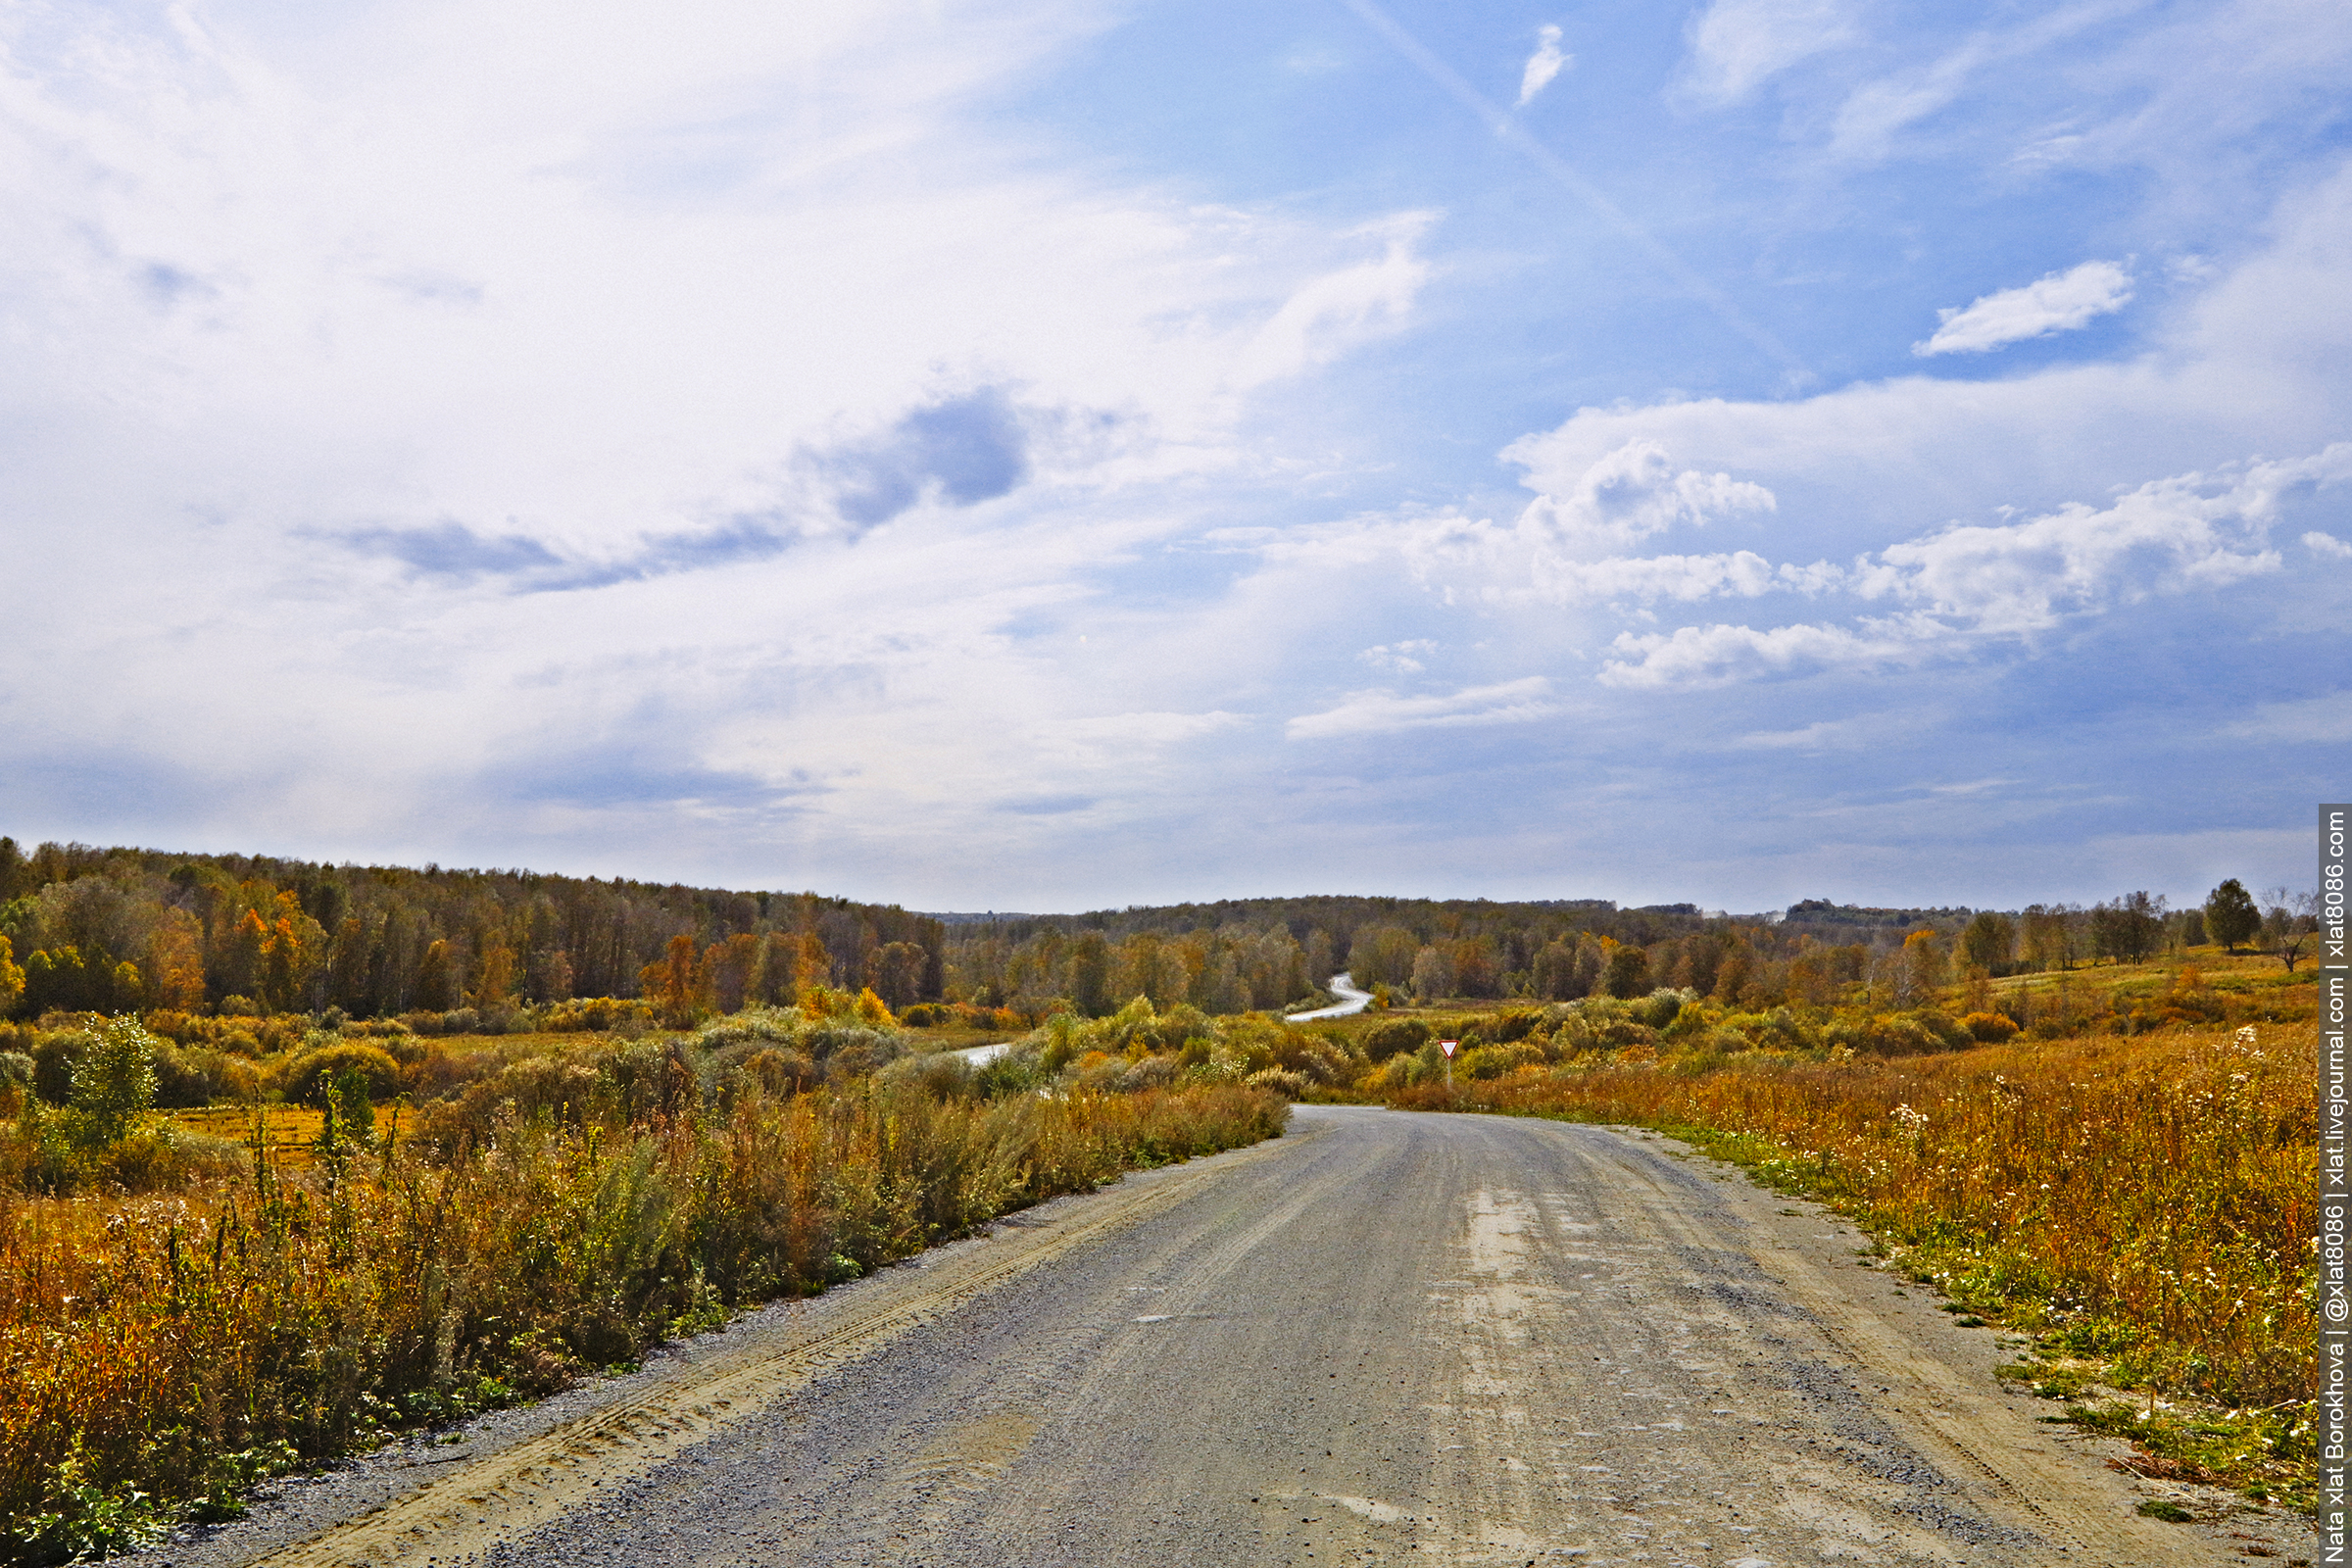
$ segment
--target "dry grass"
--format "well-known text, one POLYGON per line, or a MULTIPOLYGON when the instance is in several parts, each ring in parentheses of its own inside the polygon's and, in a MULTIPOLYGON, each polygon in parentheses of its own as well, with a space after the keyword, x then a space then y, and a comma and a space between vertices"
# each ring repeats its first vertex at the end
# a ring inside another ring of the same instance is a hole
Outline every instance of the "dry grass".
POLYGON ((316 1158, 315 1147, 323 1119, 323 1112, 295 1104, 244 1105, 230 1104, 170 1111, 170 1121, 197 1135, 252 1146, 258 1122, 263 1146, 272 1163, 288 1169, 308 1167, 316 1158))
POLYGON ((1282 1102, 1243 1088, 957 1102, 869 1089, 774 1100, 749 1094, 721 1120, 683 1118, 641 1126, 505 1119, 446 1161, 405 1149, 292 1172, 270 1160, 247 1181, 130 1200, 0 1199, 0 1519, 19 1561, 129 1544, 156 1510, 224 1511, 260 1470, 364 1446, 390 1430, 554 1389, 583 1369, 630 1360, 666 1335, 717 1323, 734 1303, 821 1289, 1029 1202, 1093 1186, 1124 1169, 1254 1142, 1280 1130, 1282 1102))

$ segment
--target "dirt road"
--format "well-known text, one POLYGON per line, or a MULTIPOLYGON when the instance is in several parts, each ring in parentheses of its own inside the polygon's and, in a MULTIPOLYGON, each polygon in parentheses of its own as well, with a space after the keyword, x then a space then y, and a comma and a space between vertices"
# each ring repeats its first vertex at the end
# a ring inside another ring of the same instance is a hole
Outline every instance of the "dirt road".
POLYGON ((1988 1331, 1960 1329, 1929 1297, 1856 1264, 1851 1231, 1649 1138, 1545 1122, 1301 1106, 1287 1138, 1063 1200, 808 1303, 771 1309, 613 1382, 486 1423, 457 1449, 414 1445, 304 1487, 241 1526, 156 1554, 178 1565, 396 1563, 792 1565, 1577 1564, 2211 1564, 2310 1555, 2309 1533, 2278 1517, 2174 1526, 2134 1514, 2140 1492, 1989 1375, 2001 1353, 1988 1331))

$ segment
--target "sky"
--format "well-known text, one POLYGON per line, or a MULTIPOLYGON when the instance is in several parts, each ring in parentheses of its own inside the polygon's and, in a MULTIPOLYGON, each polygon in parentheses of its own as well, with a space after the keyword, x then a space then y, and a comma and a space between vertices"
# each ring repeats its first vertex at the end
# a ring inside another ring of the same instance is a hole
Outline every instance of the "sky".
POLYGON ((0 28, 0 831, 39 839, 813 890, 929 909, 1062 909, 1309 892, 1674 902, 1759 911, 1799 900, 1989 906, 2312 882, 2313 808, 2352 782, 2352 10, 2330 0, 1894 6, 1871 0, 1447 5, 1429 0, 554 3, 10 3, 0 28))

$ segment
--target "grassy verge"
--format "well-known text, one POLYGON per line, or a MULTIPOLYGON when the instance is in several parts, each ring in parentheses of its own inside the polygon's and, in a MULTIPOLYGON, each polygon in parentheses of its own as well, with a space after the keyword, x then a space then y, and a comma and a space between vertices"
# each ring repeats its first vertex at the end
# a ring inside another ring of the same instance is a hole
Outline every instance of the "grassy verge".
POLYGON ((2133 1440, 2166 1476, 2215 1481, 2307 1509, 2313 1503, 2317 1163, 2312 1052, 2304 1030, 2172 1029, 2156 1035, 2006 1045, 1922 1057, 1822 1061, 1725 1058, 1528 1068, 1447 1092, 1427 1084, 1389 1095, 1399 1105, 1498 1111, 1655 1126, 1734 1163, 1774 1189, 1826 1200, 1873 1234, 1890 1268, 1943 1291, 1953 1308, 2030 1335, 2034 1354, 2010 1371, 2068 1407, 2063 1418, 2133 1440))
POLYGON ((1091 1187, 1125 1170, 1251 1143, 1279 1133, 1287 1108, 1278 1096, 1234 1086, 942 1101, 913 1084, 864 1084, 778 1099, 747 1087, 724 1111, 614 1121, 559 1104, 522 1115, 511 1099, 472 1117, 445 1114, 414 1139, 335 1146, 299 1172, 256 1157, 249 1177, 142 1198, 0 1199, 0 1555, 29 1563, 126 1548, 171 1517, 231 1517, 242 1492, 262 1475, 377 1444, 392 1432, 555 1390, 582 1371, 632 1361, 662 1338, 717 1325, 734 1305, 822 1289, 1028 1203, 1091 1187))

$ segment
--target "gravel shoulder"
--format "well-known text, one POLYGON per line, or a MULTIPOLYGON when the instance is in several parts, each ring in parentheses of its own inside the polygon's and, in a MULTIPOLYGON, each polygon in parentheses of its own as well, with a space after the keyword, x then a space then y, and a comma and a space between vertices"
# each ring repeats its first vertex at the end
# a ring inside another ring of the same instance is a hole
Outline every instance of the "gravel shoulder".
POLYGON ((2248 1509, 2222 1521, 2173 1526, 2133 1513, 2141 1499, 2178 1493, 2105 1468, 2116 1447, 2035 1420, 2051 1408, 1991 1376, 2004 1351, 1988 1331, 1959 1329, 1929 1295, 1859 1265, 1851 1228, 1652 1135, 1532 1120, 1300 1105, 1287 1137, 1061 1200, 808 1302, 775 1306, 654 1358, 641 1371, 475 1424, 458 1445, 412 1442, 281 1493, 243 1523, 182 1538, 147 1556, 186 1568, 405 1563, 1107 1565, 1329 1563, 2096 1564, 2143 1568, 2315 1556, 2306 1521, 2248 1509))

